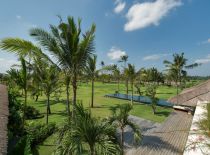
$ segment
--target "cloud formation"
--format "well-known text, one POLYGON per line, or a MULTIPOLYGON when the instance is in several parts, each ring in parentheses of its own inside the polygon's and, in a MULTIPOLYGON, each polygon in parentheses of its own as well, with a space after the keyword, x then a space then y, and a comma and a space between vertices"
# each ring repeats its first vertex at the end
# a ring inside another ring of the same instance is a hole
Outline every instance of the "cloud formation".
POLYGON ((158 60, 171 54, 152 54, 154 55, 149 55, 144 57, 143 59, 144 61, 148 61, 153 60, 151 61, 158 60))
POLYGON ((156 0, 156 1, 140 3, 137 3, 130 7, 127 14, 126 13, 127 22, 124 26, 124 30, 127 31, 131 31, 144 28, 149 26, 154 25, 156 26, 159 25, 160 20, 164 17, 173 9, 177 7, 182 5, 182 4, 181 0, 156 0))
POLYGON ((121 0, 116 0, 115 3, 116 7, 115 5, 114 11, 117 15, 118 14, 123 11, 126 5, 126 2, 124 2, 121 0))
POLYGON ((126 55, 126 52, 122 50, 121 49, 116 47, 112 47, 107 54, 108 57, 112 60, 117 60, 121 58, 121 56, 126 55))
POLYGON ((10 59, 2 58, 0 58, 0 67, 1 65, 0 72, 3 73, 4 73, 12 67, 12 65, 16 64, 20 64, 18 61, 10 59))
POLYGON ((17 20, 18 19, 22 19, 22 16, 18 15, 16 15, 17 20))
POLYGON ((210 63, 210 54, 208 54, 206 58, 200 59, 195 60, 195 63, 201 64, 205 64, 210 63))

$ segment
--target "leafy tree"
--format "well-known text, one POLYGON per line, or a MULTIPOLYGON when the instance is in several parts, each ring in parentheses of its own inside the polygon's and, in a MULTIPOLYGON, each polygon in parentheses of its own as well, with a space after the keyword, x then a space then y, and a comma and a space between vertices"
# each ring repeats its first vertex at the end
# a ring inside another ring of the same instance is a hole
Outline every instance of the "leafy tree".
POLYGON ((85 110, 82 104, 78 104, 76 105, 75 106, 75 117, 77 121, 71 121, 70 125, 69 123, 65 124, 59 131, 60 131, 59 138, 59 144, 56 151, 56 154, 61 154, 65 155, 70 154, 82 154, 85 152, 85 148, 91 155, 104 154, 115 155, 119 154, 119 145, 117 144, 117 140, 115 136, 115 132, 116 130, 113 125, 110 125, 107 121, 99 120, 91 116, 91 114, 89 111, 85 110))
MULTIPOLYGON (((42 47, 46 49, 53 55, 57 62, 57 65, 63 70, 69 74, 66 75, 71 76, 71 82, 73 89, 73 110, 76 103, 77 93, 77 85, 78 77, 85 68, 87 64, 88 59, 93 53, 95 48, 94 47, 94 34, 96 26, 93 24, 90 29, 81 36, 81 21, 82 20, 78 19, 77 25, 73 17, 68 17, 66 23, 61 20, 59 25, 57 26, 50 25, 50 28, 51 32, 48 32, 44 30, 39 28, 35 28, 31 30, 31 35, 36 38, 36 39, 40 44, 42 47)), ((67 91, 67 97, 69 94, 67 91)), ((69 101, 66 103, 69 104, 69 101)), ((68 83, 65 84, 68 85, 68 83)), ((65 80, 68 81, 70 80, 65 80)), ((68 100, 69 96, 67 99, 68 100)))

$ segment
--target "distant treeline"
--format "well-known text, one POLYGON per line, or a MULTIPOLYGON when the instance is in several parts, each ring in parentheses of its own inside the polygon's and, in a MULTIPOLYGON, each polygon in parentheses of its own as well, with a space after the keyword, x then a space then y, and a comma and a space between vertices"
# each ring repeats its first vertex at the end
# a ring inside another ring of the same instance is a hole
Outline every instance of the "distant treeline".
POLYGON ((189 76, 187 77, 191 80, 206 80, 210 79, 210 76, 189 76))

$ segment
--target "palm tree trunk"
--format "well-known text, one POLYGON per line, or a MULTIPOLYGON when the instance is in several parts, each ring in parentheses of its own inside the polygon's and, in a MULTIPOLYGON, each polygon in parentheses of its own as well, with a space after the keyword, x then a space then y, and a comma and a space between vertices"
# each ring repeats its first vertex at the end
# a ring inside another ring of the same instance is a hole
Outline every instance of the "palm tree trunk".
POLYGON ((39 97, 39 95, 36 95, 36 97, 35 101, 37 102, 39 97))
POLYGON ((66 106, 67 110, 68 116, 70 116, 70 106, 69 93, 69 82, 67 82, 66 85, 66 91, 67 101, 66 99, 67 108, 66 106))
POLYGON ((90 146, 90 153, 91 155, 95 155, 95 151, 94 146, 90 146))
POLYGON ((131 99, 131 103, 133 106, 133 82, 131 82, 131 88, 132 94, 131 99))
POLYGON ((119 93, 119 82, 120 80, 118 78, 118 95, 119 93))
POLYGON ((73 106, 72 115, 74 118, 74 112, 76 103, 77 93, 77 77, 78 76, 74 75, 73 82, 72 81, 73 91, 73 106))
POLYGON ((24 95, 25 93, 24 103, 23 116, 23 127, 25 123, 25 119, 26 115, 25 117, 27 103, 27 89, 25 87, 24 92, 25 92, 24 95))
POLYGON ((124 149, 124 128, 122 126, 121 131, 121 143, 122 155, 124 151, 123 147, 124 149))
POLYGON ((47 115, 46 120, 46 124, 48 124, 48 118, 49 112, 49 108, 50 102, 49 104, 50 100, 49 102, 50 97, 51 96, 47 95, 47 112, 46 110, 47 115))
POLYGON ((128 96, 128 79, 126 77, 126 93, 128 96))
POLYGON ((92 90, 91 103, 91 108, 93 108, 94 96, 94 79, 92 79, 92 90))

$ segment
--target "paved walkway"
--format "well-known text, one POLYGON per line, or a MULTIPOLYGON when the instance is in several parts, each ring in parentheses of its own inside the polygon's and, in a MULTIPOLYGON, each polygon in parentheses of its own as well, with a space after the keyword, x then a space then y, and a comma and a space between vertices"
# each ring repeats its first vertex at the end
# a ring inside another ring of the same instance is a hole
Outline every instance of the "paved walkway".
POLYGON ((8 141, 7 136, 7 131, 8 115, 8 97, 7 90, 6 86, 0 84, 0 155, 6 155, 7 153, 7 145, 8 141))

